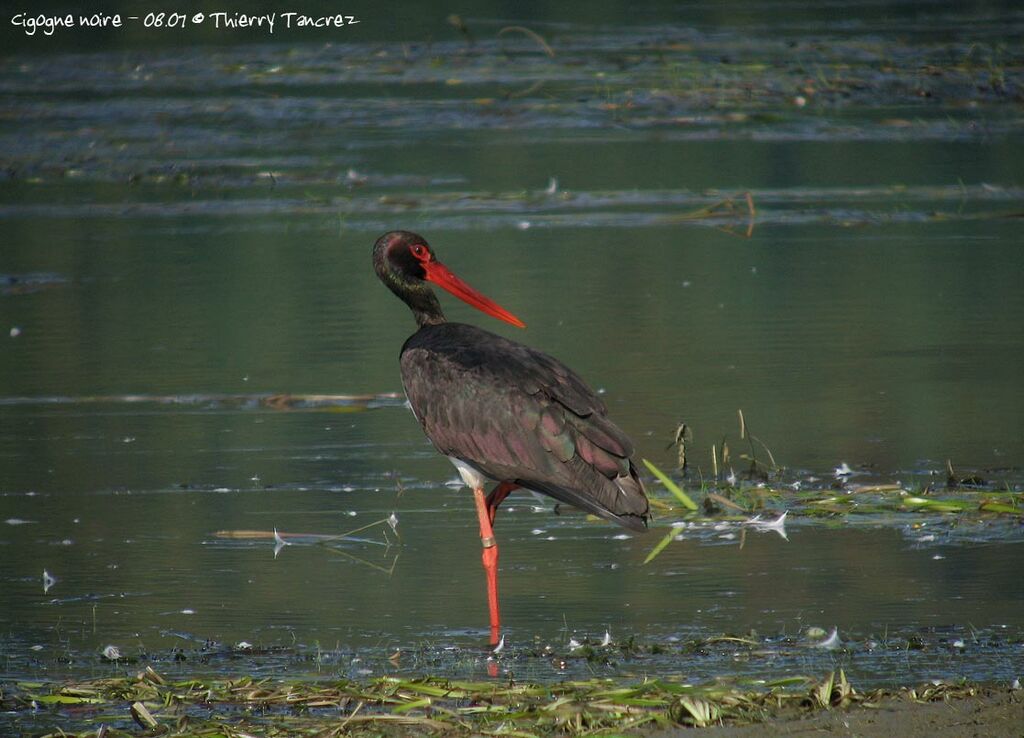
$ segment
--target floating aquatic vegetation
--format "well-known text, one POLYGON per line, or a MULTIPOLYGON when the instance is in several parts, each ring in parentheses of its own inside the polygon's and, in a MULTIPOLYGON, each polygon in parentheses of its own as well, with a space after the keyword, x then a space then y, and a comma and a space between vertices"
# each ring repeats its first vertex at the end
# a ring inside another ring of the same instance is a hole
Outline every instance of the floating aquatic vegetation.
POLYGON ((773 531, 788 540, 787 524, 795 519, 806 525, 816 519, 830 519, 842 524, 890 527, 895 523, 916 543, 928 544, 984 541, 1008 535, 1019 537, 1024 534, 1018 521, 1024 520, 1024 491, 961 489, 958 497, 910 494, 903 486, 894 484, 866 485, 848 488, 839 494, 831 487, 818 487, 802 484, 756 487, 757 498, 761 504, 778 509, 777 517, 770 519, 761 514, 745 518, 734 515, 748 510, 705 487, 705 500, 713 500, 729 511, 695 516, 688 508, 663 508, 666 514, 683 516, 669 525, 664 535, 652 548, 645 563, 660 555, 671 542, 684 536, 697 539, 718 538, 748 528, 760 531, 773 531))
MULTIPOLYGON (((923 514, 953 516, 944 542, 984 539, 978 530, 962 524, 969 520, 997 524, 1000 519, 1024 521, 1024 492, 1016 482, 1013 488, 1009 482, 988 482, 977 473, 958 474, 947 459, 945 486, 936 489, 930 482, 916 493, 902 482, 854 484, 851 478, 868 473, 857 471, 844 461, 833 469, 831 482, 806 473, 787 480, 788 471, 778 464, 768 446, 751 433, 742 410, 738 410, 740 438, 749 444, 749 453, 739 457, 751 463, 744 481, 728 465, 733 455, 727 436, 711 446, 712 479, 700 478, 703 515, 694 515, 699 509, 682 487, 646 458, 642 461, 671 494, 671 498, 651 496, 651 505, 672 520, 663 537, 654 545, 643 562, 648 563, 685 534, 695 538, 712 534, 719 540, 735 540, 739 530, 739 545, 743 547, 745 528, 775 532, 788 541, 786 524, 791 511, 794 518, 811 519, 831 518, 850 523, 863 519, 880 525, 892 524, 891 514, 923 514), (774 508, 778 515, 772 520, 759 513, 745 519, 734 516, 767 508, 774 508), (759 447, 767 457, 767 463, 756 456, 759 447), (719 472, 727 467, 731 471, 722 479, 719 472)), ((678 446, 680 474, 689 476, 688 448, 692 442, 692 430, 683 422, 676 427, 674 440, 665 450, 678 446)), ((936 534, 914 535, 914 525, 908 534, 918 543, 937 542, 936 534)), ((1024 532, 1017 524, 1017 534, 1024 532)))
POLYGON ((248 408, 263 408, 277 410, 322 410, 338 412, 357 412, 365 410, 405 404, 404 396, 395 393, 348 395, 304 394, 278 394, 198 394, 176 395, 116 395, 0 397, 0 406, 43 405, 89 405, 93 404, 132 405, 144 404, 197 406, 211 408, 231 407, 248 408))
MULTIPOLYGON (((5 158, 0 181, 23 183, 30 195, 0 206, 0 217, 91 218, 269 216, 323 214, 372 231, 401 213, 421 217, 422 228, 655 226, 685 221, 750 235, 755 213, 758 224, 823 222, 846 225, 1019 217, 1021 199, 981 182, 932 189, 894 184, 861 188, 720 191, 505 192, 443 191, 475 179, 464 172, 394 173, 365 152, 436 143, 455 156, 495 132, 508 145, 576 143, 585 136, 595 144, 644 142, 975 143, 1012 139, 1020 129, 1021 55, 1014 44, 983 42, 968 8, 965 22, 944 28, 945 44, 911 26, 763 30, 720 28, 709 34, 687 26, 627 26, 611 29, 578 22, 551 32, 471 20, 453 18, 460 40, 401 43, 242 45, 192 55, 145 49, 127 71, 121 52, 14 56, 0 72, 0 89, 6 97, 5 120, 31 122, 31 126, 7 126, 0 136, 5 158), (49 188, 75 193, 53 202, 33 195, 49 188), (177 138, 189 143, 184 157, 177 138)), ((1007 19, 997 31, 1011 39, 1020 34, 1020 19, 1007 19)), ((34 284, 3 285, 0 289, 36 289, 34 284)), ((294 223, 269 225, 292 230, 294 223)))
POLYGON ((174 731, 197 735, 377 735, 497 733, 509 735, 562 735, 676 726, 706 727, 713 724, 744 724, 761 722, 793 710, 804 716, 818 710, 882 705, 892 700, 931 702, 997 694, 1006 688, 943 682, 893 689, 857 690, 841 669, 816 680, 802 676, 760 681, 724 680, 702 685, 662 679, 636 681, 595 679, 548 684, 452 680, 434 677, 407 678, 385 677, 367 681, 234 678, 167 678, 149 667, 134 676, 52 684, 26 682, 9 684, 0 698, 8 714, 32 714, 38 723, 51 726, 49 735, 104 735, 110 738, 135 734, 133 724, 155 733, 174 731), (30 711, 46 708, 45 720, 30 711))
POLYGON ((387 533, 388 529, 396 538, 400 538, 397 531, 397 516, 393 513, 386 518, 379 519, 340 534, 303 533, 279 532, 275 527, 271 531, 259 530, 220 530, 213 534, 216 538, 235 540, 270 540, 274 542, 273 553, 275 560, 285 547, 297 545, 318 545, 329 546, 328 550, 389 574, 393 572, 398 556, 393 557, 389 566, 385 567, 372 563, 338 547, 343 544, 370 545, 384 546, 387 551, 393 543, 387 533), (379 530, 383 540, 379 540, 355 535, 370 530, 379 530))
MULTIPOLYGON (((286 547, 301 546, 321 546, 326 553, 341 556, 355 563, 363 565, 388 576, 394 572, 402 548, 392 548, 400 539, 397 516, 393 513, 387 517, 375 520, 353 529, 337 534, 280 531, 276 527, 269 530, 249 529, 218 530, 211 534, 216 538, 227 541, 252 542, 267 541, 273 543, 273 555, 275 560, 286 547), (357 555, 354 550, 368 547, 379 547, 383 551, 384 563, 363 555, 357 555), (367 531, 379 532, 379 538, 359 535, 367 531)), ((355 516, 356 512, 350 511, 347 516, 355 516)))

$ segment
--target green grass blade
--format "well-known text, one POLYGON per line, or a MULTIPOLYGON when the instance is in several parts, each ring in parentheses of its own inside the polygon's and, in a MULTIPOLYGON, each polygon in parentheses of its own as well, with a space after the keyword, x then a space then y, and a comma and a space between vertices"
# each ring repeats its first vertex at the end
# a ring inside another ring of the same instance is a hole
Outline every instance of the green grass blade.
POLYGON ((39 695, 29 694, 28 698, 40 704, 57 705, 72 705, 95 704, 101 704, 107 701, 101 697, 88 697, 60 694, 39 695))
POLYGON ((645 559, 643 564, 647 564, 660 554, 665 547, 671 542, 677 533, 676 529, 672 528, 659 542, 651 551, 645 559))
POLYGON ((697 511, 698 507, 688 495, 671 479, 651 462, 645 458, 642 460, 645 465, 666 488, 673 496, 677 498, 682 505, 689 510, 693 511, 697 511))
POLYGON ((1024 516, 1024 508, 1017 507, 998 502, 987 501, 981 503, 980 510, 987 512, 992 512, 1010 514, 1024 516))
POLYGON ((392 714, 401 714, 416 709, 420 709, 430 707, 432 703, 431 698, 425 696, 424 698, 406 703, 392 710, 392 714))

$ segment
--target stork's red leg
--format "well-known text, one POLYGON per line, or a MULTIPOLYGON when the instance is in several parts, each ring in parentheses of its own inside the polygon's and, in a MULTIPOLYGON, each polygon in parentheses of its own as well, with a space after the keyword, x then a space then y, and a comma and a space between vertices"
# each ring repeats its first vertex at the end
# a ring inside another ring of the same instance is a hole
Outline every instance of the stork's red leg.
POLYGON ((493 489, 486 499, 486 503, 490 522, 493 527, 497 509, 507 496, 520 486, 510 482, 501 482, 493 489))
POLYGON ((482 561, 486 573, 490 622, 490 645, 498 645, 500 633, 500 619, 498 602, 497 579, 498 547, 493 533, 492 522, 493 513, 489 508, 488 500, 484 497, 484 489, 474 489, 474 496, 479 520, 481 541, 483 546, 482 561))

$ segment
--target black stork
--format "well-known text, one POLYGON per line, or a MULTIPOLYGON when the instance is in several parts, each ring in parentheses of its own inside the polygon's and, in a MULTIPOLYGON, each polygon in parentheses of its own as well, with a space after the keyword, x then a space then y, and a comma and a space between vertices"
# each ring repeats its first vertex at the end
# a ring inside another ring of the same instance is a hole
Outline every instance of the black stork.
POLYGON ((482 312, 521 328, 526 326, 518 318, 462 281, 438 260, 424 238, 409 231, 392 231, 381 236, 374 245, 373 261, 377 275, 412 311, 419 328, 403 345, 400 355, 401 376, 409 403, 432 445, 450 459, 474 494, 483 548, 483 563, 487 578, 491 645, 497 644, 500 628, 497 589, 498 549, 492 528, 498 506, 517 487, 539 492, 634 530, 645 530, 649 516, 648 500, 631 457, 634 449, 628 437, 607 418, 605 404, 576 373, 551 356, 472 325, 448 322, 430 284, 439 286, 482 312), (485 498, 484 487, 488 478, 498 483, 485 498))

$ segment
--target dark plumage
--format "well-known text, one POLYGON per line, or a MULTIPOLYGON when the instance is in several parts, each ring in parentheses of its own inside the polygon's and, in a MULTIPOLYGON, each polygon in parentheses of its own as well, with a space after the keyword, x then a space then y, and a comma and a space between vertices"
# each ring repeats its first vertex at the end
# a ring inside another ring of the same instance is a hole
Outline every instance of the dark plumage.
POLYGON ((428 438, 441 453, 458 458, 494 480, 512 482, 636 530, 644 530, 649 512, 648 503, 631 457, 633 448, 629 438, 607 418, 604 403, 576 374, 555 358, 472 325, 448 322, 423 326, 404 344, 400 358, 403 381, 408 399, 428 438))

